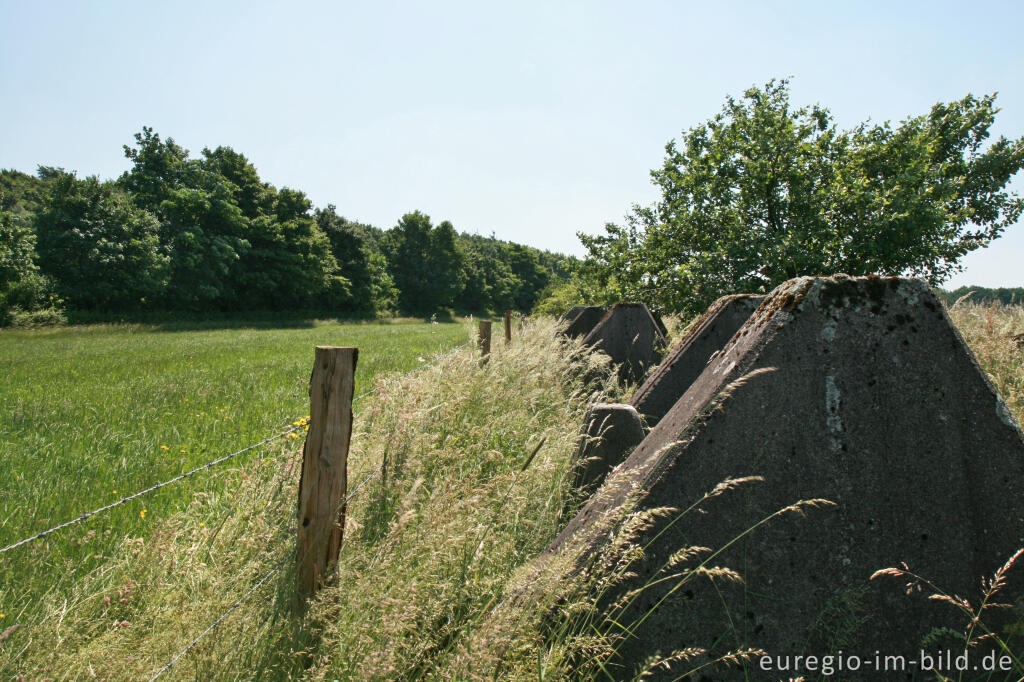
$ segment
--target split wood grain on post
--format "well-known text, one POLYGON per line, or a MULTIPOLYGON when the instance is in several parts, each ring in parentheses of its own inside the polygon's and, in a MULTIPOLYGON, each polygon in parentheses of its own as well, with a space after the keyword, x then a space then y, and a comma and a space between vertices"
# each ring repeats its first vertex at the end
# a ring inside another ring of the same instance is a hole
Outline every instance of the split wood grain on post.
POLYGON ((299 491, 299 514, 297 568, 298 589, 301 596, 310 597, 323 585, 327 573, 337 560, 343 537, 345 508, 342 502, 347 492, 347 460, 353 420, 352 405, 358 349, 353 347, 318 347, 315 352, 315 361, 310 383, 310 414, 309 429, 303 450, 303 460, 299 491))
POLYGON ((479 343, 481 351, 481 364, 487 364, 491 350, 491 333, 492 323, 488 320, 479 320, 479 343))

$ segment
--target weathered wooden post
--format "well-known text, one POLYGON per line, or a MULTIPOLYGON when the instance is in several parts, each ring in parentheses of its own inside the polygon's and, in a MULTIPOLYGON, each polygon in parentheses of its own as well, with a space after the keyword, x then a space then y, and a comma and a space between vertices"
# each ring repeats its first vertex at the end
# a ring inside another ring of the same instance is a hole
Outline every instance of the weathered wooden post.
POLYGON ((479 343, 481 351, 481 364, 486 364, 489 358, 491 347, 491 331, 492 323, 488 320, 479 320, 479 343))
POLYGON ((302 597, 310 597, 322 586, 328 569, 336 562, 342 542, 346 508, 342 502, 347 492, 347 459, 352 428, 352 403, 358 348, 319 346, 315 350, 315 361, 310 382, 310 415, 309 428, 303 450, 303 459, 299 490, 299 515, 297 565, 298 590, 302 597))
POLYGON ((505 311, 504 316, 505 344, 507 345, 511 343, 512 336, 511 331, 511 319, 512 315, 511 311, 505 311))

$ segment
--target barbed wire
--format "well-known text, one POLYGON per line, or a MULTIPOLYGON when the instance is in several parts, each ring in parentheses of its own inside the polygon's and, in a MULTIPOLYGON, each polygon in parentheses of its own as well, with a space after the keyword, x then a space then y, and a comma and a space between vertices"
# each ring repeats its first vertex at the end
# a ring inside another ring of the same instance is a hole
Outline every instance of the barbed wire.
POLYGON ((298 430, 297 426, 292 426, 285 430, 256 443, 202 465, 168 480, 156 484, 112 503, 88 512, 84 512, 77 517, 0 549, 0 554, 4 553, 27 543, 41 539, 55 532, 84 521, 94 516, 108 511, 140 497, 187 478, 193 475, 285 436, 298 430))
MULTIPOLYGON (((198 635, 184 648, 150 678, 149 682, 153 682, 164 674, 179 660, 195 647, 205 636, 211 632, 229 615, 243 603, 261 586, 282 568, 289 557, 286 556, 281 560, 244 594, 232 604, 215 620, 203 631, 198 635)), ((386 465, 382 464, 361 480, 340 504, 346 504, 353 499, 362 487, 380 473, 386 465)))
MULTIPOLYGON (((286 430, 236 452, 208 463, 167 481, 124 498, 115 503, 84 514, 77 518, 2 549, 0 553, 34 540, 108 510, 148 493, 177 481, 181 480, 212 466, 296 431, 299 427, 293 426, 286 430)), ((283 567, 289 557, 285 556, 256 583, 224 611, 219 616, 151 677, 149 682, 154 682, 169 670, 232 613, 238 608, 283 567)), ((377 386, 353 399, 354 403, 395 383, 406 377, 431 365, 471 344, 470 340, 391 380, 377 386)), ((383 462, 359 482, 341 503, 346 505, 371 480, 384 470, 387 462, 383 462)))
POLYGON ((219 617, 197 636, 182 650, 154 674, 148 682, 152 682, 160 677, 166 672, 179 660, 195 647, 205 636, 211 632, 229 615, 243 603, 276 573, 282 568, 288 557, 285 557, 244 594, 223 612, 219 617))
MULTIPOLYGON (((198 635, 182 650, 152 676, 148 682, 153 682, 164 674, 179 660, 196 646, 205 636, 211 632, 229 615, 250 597, 261 586, 283 567, 287 557, 282 560, 227 609, 203 631, 198 635)), ((354 398, 353 403, 374 393, 379 391, 405 377, 428 366, 470 344, 471 340, 398 377, 376 387, 354 398)), ((383 462, 366 476, 349 492, 341 503, 342 506, 352 500, 365 485, 384 470, 387 462, 383 462)))
MULTIPOLYGON (((49 535, 125 504, 133 500, 190 477, 198 473, 295 432, 301 427, 297 425, 293 425, 285 430, 239 450, 209 462, 177 476, 149 487, 112 503, 88 512, 84 512, 77 517, 47 529, 0 549, 0 555, 18 547, 41 539, 49 535)), ((472 343, 472 339, 442 354, 441 354, 403 374, 359 395, 352 400, 353 404, 435 363, 472 343)), ((356 491, 367 481, 363 480, 355 489, 356 491)), ((379 469, 370 476, 379 473, 379 469)))

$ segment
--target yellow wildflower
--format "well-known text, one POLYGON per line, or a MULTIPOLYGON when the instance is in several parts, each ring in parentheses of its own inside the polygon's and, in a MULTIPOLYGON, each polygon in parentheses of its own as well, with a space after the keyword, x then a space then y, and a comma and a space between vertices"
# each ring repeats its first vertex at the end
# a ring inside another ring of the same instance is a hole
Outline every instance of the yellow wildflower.
POLYGON ((165 451, 169 450, 169 447, 165 445, 161 445, 160 448, 160 449, 165 451))
POLYGON ((142 518, 144 519, 146 514, 148 510, 144 508, 140 512, 140 518, 142 518))

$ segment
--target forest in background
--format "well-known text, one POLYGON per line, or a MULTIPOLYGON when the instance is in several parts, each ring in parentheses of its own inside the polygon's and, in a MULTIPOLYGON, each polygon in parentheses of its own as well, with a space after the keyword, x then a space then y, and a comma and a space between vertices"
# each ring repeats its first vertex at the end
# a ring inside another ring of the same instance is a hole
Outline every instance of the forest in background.
POLYGON ((449 220, 435 224, 420 210, 405 214, 388 230, 346 219, 331 205, 317 209, 302 191, 263 182, 250 159, 229 147, 203 148, 200 159, 148 127, 123 149, 132 167, 117 179, 79 178, 75 172, 41 165, 34 176, 15 170, 0 170, 0 325, 26 318, 59 322, 67 312, 74 319, 142 319, 162 314, 181 316, 285 311, 334 316, 373 317, 397 313, 419 315, 450 311, 480 313, 532 309, 548 285, 568 277, 575 259, 494 238, 457 232, 449 220))

